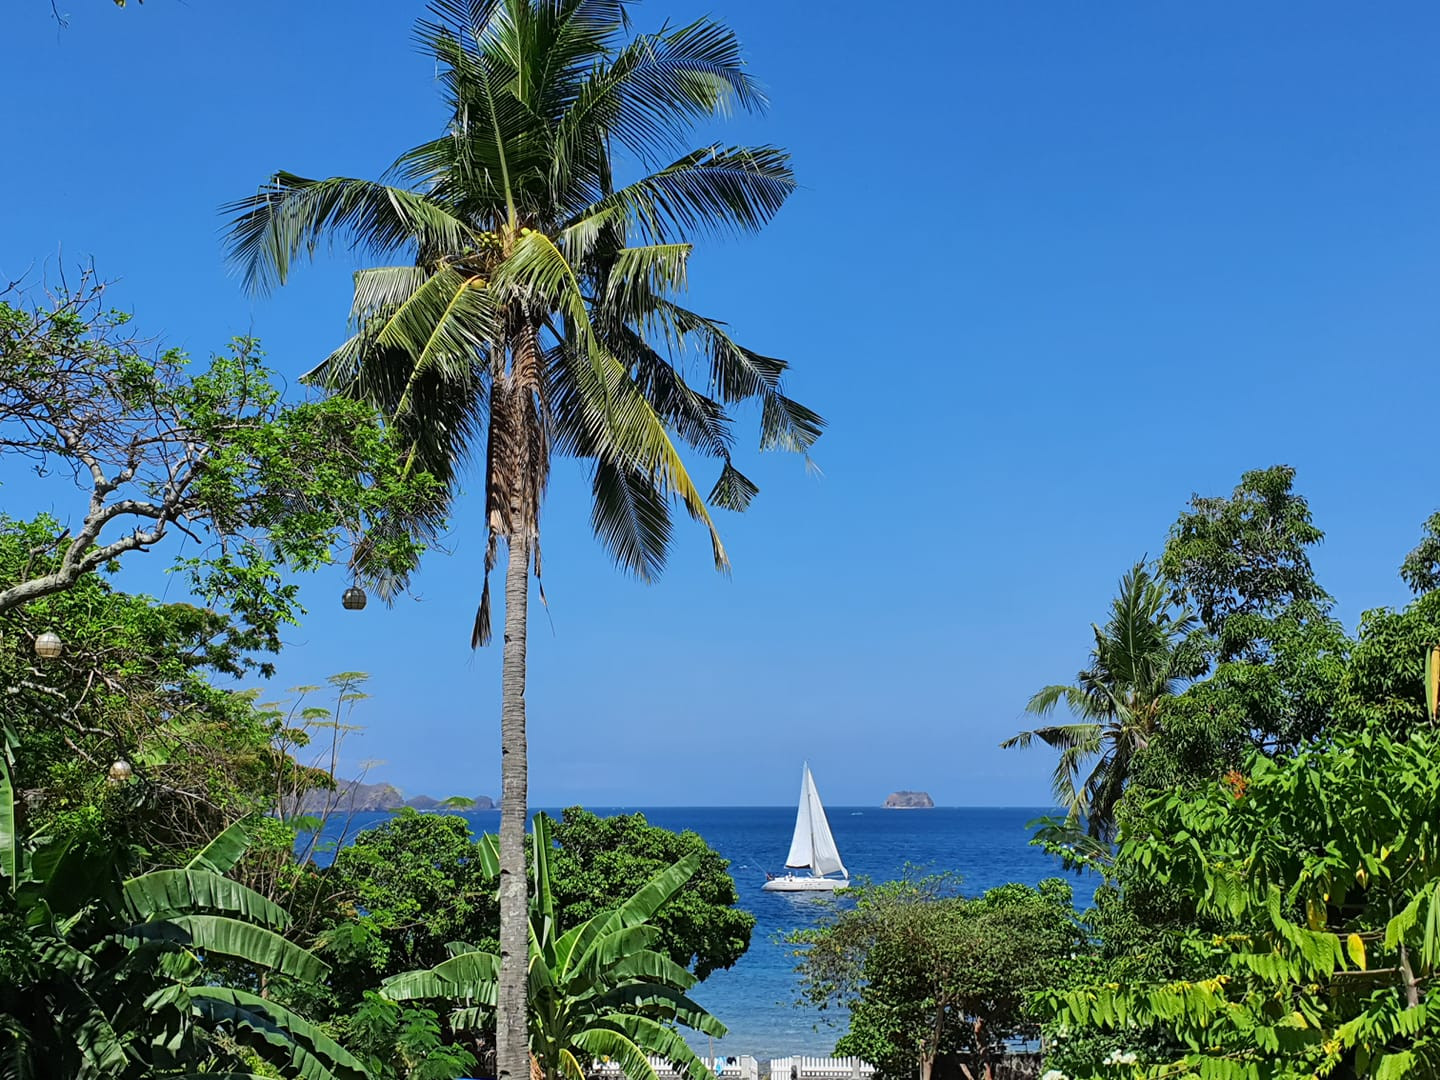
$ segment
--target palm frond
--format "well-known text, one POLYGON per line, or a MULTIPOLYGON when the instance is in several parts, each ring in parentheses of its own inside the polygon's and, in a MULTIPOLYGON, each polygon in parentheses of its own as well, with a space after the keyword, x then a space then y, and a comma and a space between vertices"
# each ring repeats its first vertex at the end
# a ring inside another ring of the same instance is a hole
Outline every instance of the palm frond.
POLYGON ((671 540, 671 521, 668 501, 649 481, 647 476, 634 469, 625 469, 602 457, 595 462, 592 484, 592 530, 622 568, 647 582, 655 581, 663 570, 671 540))
POLYGON ((708 497, 710 504, 718 508, 739 512, 744 512, 760 490, 757 485, 726 460, 721 473, 708 497))
POLYGON ((1026 712, 1038 715, 1047 715, 1063 702, 1071 711, 1080 716, 1093 716, 1094 698, 1080 687, 1069 685, 1057 684, 1044 687, 1033 695, 1026 706, 1026 712))
POLYGON ((227 204, 221 211, 230 216, 227 242, 228 258, 240 269, 246 289, 260 293, 286 281, 296 258, 312 256, 322 241, 339 240, 352 248, 374 254, 389 254, 404 250, 459 250, 474 241, 466 224, 421 194, 371 181, 349 178, 309 179, 287 172, 278 172, 251 197, 227 204))
POLYGON ((805 454, 823 432, 825 421, 817 414, 784 394, 783 374, 788 370, 788 362, 743 347, 733 340, 723 324, 662 298, 654 298, 655 317, 665 320, 678 339, 695 338, 709 360, 711 389, 719 401, 730 404, 758 398, 762 404, 760 447, 761 451, 777 449, 805 454))
POLYGON ((592 66, 569 99, 551 99, 565 106, 554 126, 554 190, 558 196, 577 190, 576 182, 596 158, 607 154, 605 143, 613 138, 644 161, 681 144, 696 121, 728 113, 733 106, 757 112, 767 104, 758 85, 746 72, 738 41, 727 27, 705 18, 688 25, 656 34, 640 35, 618 51, 610 61, 592 66))
POLYGON ((483 278, 447 263, 422 276, 376 271, 357 276, 355 304, 360 329, 351 346, 338 351, 302 378, 375 405, 395 423, 413 411, 415 389, 428 375, 450 386, 467 381, 492 345, 503 333, 497 301, 483 278))
POLYGON ((607 223, 624 223, 650 242, 665 243, 676 235, 755 231, 773 218, 796 187, 787 152, 774 147, 725 147, 717 144, 690 152, 667 166, 575 211, 563 228, 591 234, 607 223))

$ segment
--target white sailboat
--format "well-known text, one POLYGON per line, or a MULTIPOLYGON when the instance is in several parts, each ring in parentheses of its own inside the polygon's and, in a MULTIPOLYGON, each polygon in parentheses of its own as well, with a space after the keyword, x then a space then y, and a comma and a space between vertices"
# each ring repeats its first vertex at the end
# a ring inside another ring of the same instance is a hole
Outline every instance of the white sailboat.
POLYGON ((798 875, 792 872, 780 877, 771 877, 764 886, 764 890, 794 892, 830 891, 848 886, 848 873, 840 857, 807 762, 803 768, 802 785, 795 828, 786 864, 787 868, 794 870, 809 869, 810 875, 798 875), (839 878, 828 876, 838 873, 839 878))

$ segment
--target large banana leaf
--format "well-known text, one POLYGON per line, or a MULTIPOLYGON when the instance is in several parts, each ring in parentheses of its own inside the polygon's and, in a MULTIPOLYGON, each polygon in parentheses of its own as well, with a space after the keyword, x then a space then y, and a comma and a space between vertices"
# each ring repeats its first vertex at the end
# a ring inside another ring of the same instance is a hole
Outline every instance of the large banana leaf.
POLYGON ((13 892, 18 882, 18 875, 21 859, 21 842, 17 832, 14 802, 14 793, 7 766, 0 760, 0 875, 6 879, 8 891, 13 892))
POLYGON ((607 917, 605 912, 568 930, 557 939, 551 950, 556 968, 563 976, 571 970, 575 947, 581 937, 591 935, 595 932, 589 929, 592 923, 599 919, 607 917))
POLYGON ((646 1049, 638 1046, 624 1032, 603 1028, 590 1028, 576 1033, 571 1040, 574 1046, 595 1061, 607 1058, 618 1064, 627 1080, 658 1080, 658 1076, 649 1061, 646 1049))
POLYGON ((597 938, 645 922, 685 885, 699 869, 702 856, 693 852, 657 874, 628 899, 607 915, 599 915, 584 925, 568 949, 571 967, 587 962, 587 955, 597 938))
POLYGON ((607 966, 599 967, 600 975, 606 985, 622 985, 629 982, 640 981, 672 986, 682 990, 692 988, 697 982, 694 976, 663 953, 647 950, 628 953, 607 966))
POLYGON ((449 1014, 449 1021, 453 1031, 475 1031, 482 1030, 494 1009, 487 1007, 469 1006, 455 1009, 449 1014))
POLYGON ((656 874, 649 882, 618 907, 604 926, 605 932, 642 923, 655 914, 665 903, 685 886, 699 869, 702 855, 693 852, 656 874))
POLYGON ((96 1076, 107 1076, 125 1069, 129 1063, 122 1041, 106 1017, 93 1008, 80 1021, 75 1030, 74 1042, 82 1060, 89 1068, 90 1073, 96 1076))
POLYGON ((673 1020, 713 1037, 722 1038, 728 1031, 727 1027, 710 1013, 679 990, 652 984, 640 984, 620 987, 594 999, 597 1011, 609 1009, 632 1012, 664 1020, 673 1020))
MULTIPOLYGON (((584 956, 580 957, 565 974, 566 978, 589 982, 608 976, 612 967, 628 957, 648 950, 663 935, 657 927, 643 924, 596 937, 584 956)), ((687 981, 683 984, 687 987, 692 983, 687 981)))
POLYGON ((185 869, 156 871, 128 879, 122 888, 126 907, 137 920, 147 920, 159 915, 188 912, 198 909, 234 914, 278 930, 287 929, 290 917, 284 910, 260 894, 237 882, 206 870, 185 869))
POLYGON ((253 995, 223 988, 198 987, 190 991, 193 1011, 211 1024, 224 1023, 239 1041, 250 1046, 284 1070, 284 1074, 307 1080, 369 1080, 363 1065, 340 1046, 293 1014, 253 995), (302 1031, 318 1036, 319 1043, 300 1035, 302 1031))
POLYGON ((677 1070, 688 1073, 692 1080, 715 1080, 704 1062, 690 1047, 676 1030, 650 1018, 632 1014, 616 1013, 606 1017, 604 1027, 621 1032, 634 1044, 644 1049, 646 1053, 658 1056, 672 1064, 677 1070))
POLYGON ((429 969, 406 972, 386 979, 381 986, 381 995, 395 1001, 428 998, 466 999, 483 1006, 494 1007, 500 964, 499 957, 493 954, 475 951, 454 956, 429 969))
POLYGON ((237 864, 247 850, 251 840, 249 825, 243 820, 234 823, 213 839, 188 863, 186 869, 195 870, 208 870, 217 874, 224 875, 237 864))
MULTIPOLYGON (((532 831, 533 860, 531 870, 531 880, 533 888, 532 904, 540 925, 537 932, 542 944, 551 940, 555 935, 555 919, 553 895, 551 885, 550 857, 553 849, 553 839, 549 817, 541 813, 534 816, 532 831)), ((532 915, 532 924, 537 921, 532 915)))
POLYGON ((160 922, 136 924, 118 934, 118 939, 131 948, 177 946, 189 948, 201 953, 213 952, 310 982, 320 981, 329 970, 329 966, 313 954, 272 931, 225 916, 204 914, 178 915, 160 922))
MULTIPOLYGON (((199 1009, 210 1009, 210 1002, 242 1011, 258 1025, 269 1024, 267 1031, 279 1031, 328 1066, 328 1074, 341 1079, 366 1080, 366 1070, 362 1063, 323 1031, 300 1016, 273 1002, 246 991, 223 987, 190 987, 187 992, 192 1002, 199 1009)), ((267 1033, 266 1044, 272 1045, 267 1033)))
POLYGON ((498 838, 493 834, 484 834, 479 837, 477 845, 479 850, 479 856, 482 872, 487 880, 497 879, 499 872, 498 838))

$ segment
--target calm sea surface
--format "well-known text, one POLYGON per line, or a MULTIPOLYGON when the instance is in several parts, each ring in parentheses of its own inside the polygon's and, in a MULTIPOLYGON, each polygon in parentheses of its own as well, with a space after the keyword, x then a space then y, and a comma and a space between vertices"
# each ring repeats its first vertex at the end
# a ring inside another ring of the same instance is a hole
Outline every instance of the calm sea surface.
MULTIPOLYGON (((750 949, 731 970, 715 973, 690 993, 728 1026, 731 1034, 714 1045, 718 1054, 751 1054, 761 1059, 796 1054, 828 1054, 842 1031, 828 1014, 794 1006, 797 985, 790 950, 778 941, 786 933, 812 924, 818 908, 814 897, 762 892, 766 871, 781 872, 797 813, 794 807, 685 808, 591 807, 598 814, 642 812, 651 824, 674 830, 692 829, 729 860, 743 906, 758 917, 750 949)), ((1009 882, 1032 884, 1061 872, 1057 861, 1028 844, 1027 822, 1051 811, 1037 808, 939 808, 928 810, 884 810, 872 807, 826 807, 837 845, 851 875, 885 880, 900 876, 908 863, 930 872, 958 872, 969 894, 1009 882)), ((498 829, 498 811, 465 814, 476 833, 498 829)), ((1072 877, 1078 907, 1088 906, 1094 882, 1072 877)), ((354 830, 384 820, 386 814, 364 814, 351 823, 354 830)))

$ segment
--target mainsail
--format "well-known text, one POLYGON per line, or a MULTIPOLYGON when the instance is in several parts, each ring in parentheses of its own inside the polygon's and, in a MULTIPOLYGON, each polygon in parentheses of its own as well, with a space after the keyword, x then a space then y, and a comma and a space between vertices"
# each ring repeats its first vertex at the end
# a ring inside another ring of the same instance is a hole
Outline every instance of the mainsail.
POLYGON ((848 878, 848 874, 841 860, 811 773, 806 763, 803 771, 801 791, 795 829, 785 866, 792 868, 808 868, 818 877, 837 872, 848 878))

